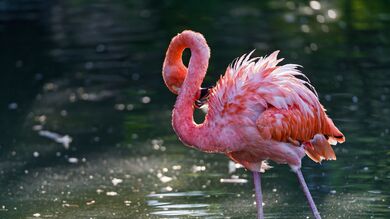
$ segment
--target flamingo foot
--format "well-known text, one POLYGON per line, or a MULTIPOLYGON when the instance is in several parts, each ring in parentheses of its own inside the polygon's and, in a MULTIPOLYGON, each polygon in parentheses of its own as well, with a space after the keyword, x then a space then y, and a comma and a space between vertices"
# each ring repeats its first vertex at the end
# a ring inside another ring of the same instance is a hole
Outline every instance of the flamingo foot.
POLYGON ((257 206, 257 218, 260 219, 264 219, 264 216, 262 203, 262 198, 261 181, 261 173, 256 171, 252 171, 253 175, 255 188, 256 206, 257 206))
POLYGON ((308 202, 313 214, 315 218, 316 219, 321 219, 321 217, 314 202, 310 192, 305 181, 302 173, 300 168, 299 168, 295 171, 297 175, 297 176, 303 190, 308 202))

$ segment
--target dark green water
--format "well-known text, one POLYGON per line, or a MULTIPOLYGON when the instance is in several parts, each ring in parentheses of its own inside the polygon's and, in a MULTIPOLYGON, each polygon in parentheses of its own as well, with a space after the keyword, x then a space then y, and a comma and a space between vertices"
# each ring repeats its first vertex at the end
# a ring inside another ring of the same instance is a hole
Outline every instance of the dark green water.
MULTIPOLYGON (((205 84, 213 84, 234 58, 255 48, 255 55, 262 56, 280 48, 284 63, 296 63, 304 66, 303 70, 311 80, 329 114, 346 136, 347 142, 336 147, 337 160, 319 165, 304 157, 303 172, 323 218, 390 218, 390 7, 388 1, 365 1, 361 0, 321 1, 319 10, 317 2, 257 1, 237 3, 221 1, 98 1, 80 0, 58 1, 10 1, 0 1, 0 119, 0 218, 175 218, 194 217, 217 218, 254 218, 256 214, 251 174, 243 169, 229 170, 229 160, 222 155, 205 154, 185 147, 176 138, 170 124, 171 111, 175 98, 164 86, 160 74, 165 51, 172 36, 185 29, 192 29, 203 33, 208 41, 212 51, 209 71, 205 84), (64 145, 44 136, 48 131, 72 138, 68 149, 64 145), (238 178, 245 180, 240 183, 222 183, 221 179, 238 178)), ((264 207, 266 218, 308 218, 312 217, 294 174, 284 165, 275 166, 263 176, 264 207)))

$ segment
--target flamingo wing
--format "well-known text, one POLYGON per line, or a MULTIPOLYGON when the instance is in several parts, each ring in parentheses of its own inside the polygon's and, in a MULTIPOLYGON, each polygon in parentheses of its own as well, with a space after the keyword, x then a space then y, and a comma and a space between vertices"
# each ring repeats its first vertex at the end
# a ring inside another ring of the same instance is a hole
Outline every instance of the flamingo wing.
POLYGON ((322 108, 318 109, 311 107, 312 112, 320 110, 319 117, 317 112, 312 114, 315 116, 305 116, 303 112, 297 107, 291 107, 288 109, 279 109, 275 107, 271 107, 264 111, 259 117, 256 122, 257 127, 260 134, 263 139, 271 139, 277 141, 289 142, 298 146, 302 144, 306 146, 305 149, 307 155, 315 162, 321 162, 322 159, 335 160, 336 158, 335 154, 330 144, 333 144, 337 142, 341 143, 345 140, 343 135, 337 128, 329 117, 325 113, 322 108))
POLYGON ((284 59, 277 59, 278 50, 267 57, 250 58, 251 53, 243 56, 237 59, 228 67, 224 76, 220 79, 211 93, 209 101, 209 111, 208 118, 214 118, 215 122, 221 123, 221 127, 234 123, 244 126, 256 126, 261 137, 266 140, 271 140, 296 143, 304 143, 308 145, 306 152, 314 161, 319 162, 323 159, 336 159, 335 155, 330 145, 335 143, 344 141, 344 135, 336 128, 331 119, 327 117, 325 110, 319 102, 316 91, 305 75, 298 70, 299 65, 289 64, 278 66, 278 63, 284 59))

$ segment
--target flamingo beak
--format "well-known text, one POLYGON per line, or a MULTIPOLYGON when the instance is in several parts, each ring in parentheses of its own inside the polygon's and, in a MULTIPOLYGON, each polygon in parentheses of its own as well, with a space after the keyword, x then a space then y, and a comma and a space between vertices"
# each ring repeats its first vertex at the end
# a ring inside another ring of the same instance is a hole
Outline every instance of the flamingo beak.
POLYGON ((200 88, 199 93, 199 98, 196 100, 195 101, 194 106, 197 108, 201 108, 208 100, 208 96, 209 98, 210 90, 213 88, 211 87, 207 87, 205 88, 200 88))

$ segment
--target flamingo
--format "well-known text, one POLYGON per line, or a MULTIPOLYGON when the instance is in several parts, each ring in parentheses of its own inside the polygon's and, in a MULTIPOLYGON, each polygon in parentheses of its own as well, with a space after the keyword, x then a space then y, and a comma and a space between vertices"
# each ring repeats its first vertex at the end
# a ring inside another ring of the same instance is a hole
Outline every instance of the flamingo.
POLYGON ((172 114, 172 126, 180 140, 187 146, 209 153, 223 153, 232 160, 242 165, 253 173, 257 211, 257 218, 264 218, 262 203, 261 174, 269 167, 265 161, 270 160, 280 164, 288 164, 297 176, 310 207, 315 218, 321 218, 301 171, 301 159, 306 155, 318 164, 323 160, 335 160, 336 156, 331 146, 345 141, 345 137, 338 129, 327 115, 324 108, 319 102, 317 93, 305 75, 297 69, 298 65, 292 64, 278 65, 283 59, 277 59, 279 51, 275 51, 267 57, 259 57, 251 58, 252 52, 237 59, 227 67, 226 71, 213 88, 200 88, 206 73, 210 56, 210 50, 206 41, 202 34, 190 30, 186 30, 172 38, 167 50, 162 71, 164 81, 169 90, 178 95, 172 114), (194 123, 193 115, 195 107, 207 104, 208 111, 202 124, 194 123), (189 47, 191 53, 188 68, 182 63, 182 52, 189 47))

